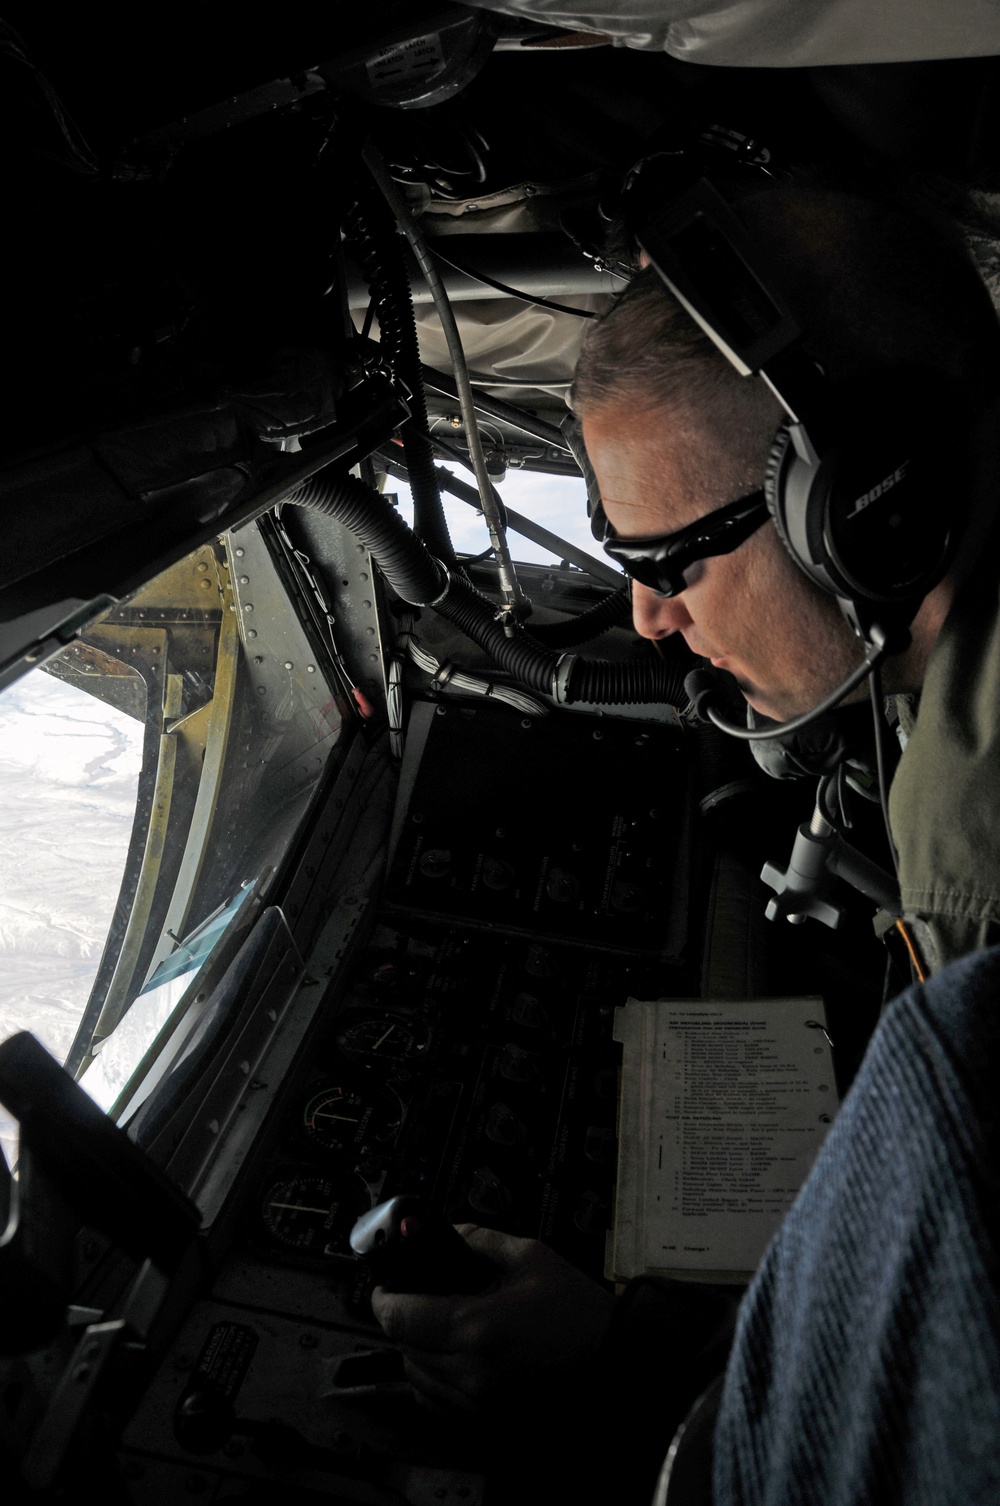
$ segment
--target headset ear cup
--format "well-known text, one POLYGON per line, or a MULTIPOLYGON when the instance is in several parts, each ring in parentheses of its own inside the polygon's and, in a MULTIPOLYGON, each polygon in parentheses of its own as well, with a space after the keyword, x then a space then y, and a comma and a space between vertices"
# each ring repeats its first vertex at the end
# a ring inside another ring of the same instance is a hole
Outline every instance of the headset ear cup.
POLYGON ((796 552, 790 540, 786 510, 787 501, 784 481, 789 449, 792 442, 790 433, 786 425, 782 425, 778 430, 770 449, 766 465, 763 488, 765 498, 769 512, 784 545, 795 558, 796 552))
POLYGON ((823 590, 839 595, 841 588, 839 581, 831 575, 827 558, 822 546, 824 522, 822 478, 833 469, 829 462, 812 463, 801 458, 795 448, 790 428, 786 423, 779 428, 771 447, 766 465, 763 489, 766 501, 780 539, 796 565, 823 590))

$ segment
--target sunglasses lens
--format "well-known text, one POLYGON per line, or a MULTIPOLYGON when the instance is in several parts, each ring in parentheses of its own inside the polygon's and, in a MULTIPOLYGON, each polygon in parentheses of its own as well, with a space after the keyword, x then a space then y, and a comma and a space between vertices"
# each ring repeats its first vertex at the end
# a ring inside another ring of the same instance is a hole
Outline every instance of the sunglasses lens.
POLYGON ((631 548, 625 542, 614 540, 605 544, 605 551, 625 572, 629 577, 661 596, 672 596, 684 589, 683 571, 663 561, 644 556, 640 550, 631 548))
POLYGON ((769 513, 763 493, 757 491, 726 505, 694 523, 671 533, 645 539, 623 540, 616 538, 601 510, 606 529, 603 538, 605 552, 633 579, 662 597, 673 597, 687 589, 686 572, 703 559, 731 553, 760 527, 769 513))

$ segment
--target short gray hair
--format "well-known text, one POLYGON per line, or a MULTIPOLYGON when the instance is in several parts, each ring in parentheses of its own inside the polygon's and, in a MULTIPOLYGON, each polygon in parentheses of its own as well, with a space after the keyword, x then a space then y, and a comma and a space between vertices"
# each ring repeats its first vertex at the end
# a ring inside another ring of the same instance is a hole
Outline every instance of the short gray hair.
MULTIPOLYGON (((804 344, 834 380, 873 376, 907 365, 958 383, 989 373, 995 383, 1000 365, 1000 331, 990 299, 954 221, 927 199, 873 199, 826 188, 789 186, 765 191, 740 203, 739 212, 754 233, 767 239, 776 285, 805 330, 804 344)), ((686 419, 708 439, 716 437, 732 475, 760 476, 780 414, 764 382, 740 377, 693 320, 665 289, 653 268, 639 272, 605 316, 587 329, 570 398, 577 416, 622 406, 639 412, 661 410, 686 419)))
POLYGON ((782 414, 776 400, 761 379, 742 379, 682 307, 667 293, 654 269, 648 267, 636 275, 607 314, 587 329, 571 393, 571 406, 579 418, 621 406, 660 422, 667 417, 696 441, 685 446, 680 465, 685 491, 694 502, 724 501, 760 486, 767 455, 782 414))

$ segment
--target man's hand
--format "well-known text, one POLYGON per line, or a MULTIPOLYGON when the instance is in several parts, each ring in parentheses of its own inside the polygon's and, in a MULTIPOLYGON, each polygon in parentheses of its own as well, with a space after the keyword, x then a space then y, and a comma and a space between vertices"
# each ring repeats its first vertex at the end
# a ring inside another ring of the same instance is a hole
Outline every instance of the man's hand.
POLYGON ((465 1239, 499 1268, 498 1284, 479 1295, 448 1297, 394 1293, 377 1286, 372 1297, 373 1312, 389 1338, 403 1350, 409 1380, 421 1395, 435 1403, 473 1410, 496 1394, 522 1391, 527 1381, 544 1384, 545 1376, 579 1368, 596 1355, 614 1309, 615 1297, 541 1243, 470 1225, 457 1226, 465 1239))

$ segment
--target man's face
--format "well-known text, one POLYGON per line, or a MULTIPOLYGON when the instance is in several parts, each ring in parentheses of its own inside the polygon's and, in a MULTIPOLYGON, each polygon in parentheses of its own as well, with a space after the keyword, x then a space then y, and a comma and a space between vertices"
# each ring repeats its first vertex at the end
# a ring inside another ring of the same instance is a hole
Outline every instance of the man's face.
MULTIPOLYGON (((679 631, 693 652, 732 674, 751 707, 780 722, 812 709, 845 679, 863 658, 861 645, 844 622, 834 600, 814 586, 790 558, 770 520, 731 554, 706 559, 690 568, 685 591, 664 599, 637 582, 633 582, 633 616, 637 633, 654 641, 679 631)), ((609 522, 622 539, 670 532, 697 519, 738 494, 707 496, 702 504, 683 500, 691 491, 681 483, 682 471, 690 477, 680 446, 700 443, 696 434, 669 422, 667 413, 607 408, 583 420, 584 437, 609 522)))

